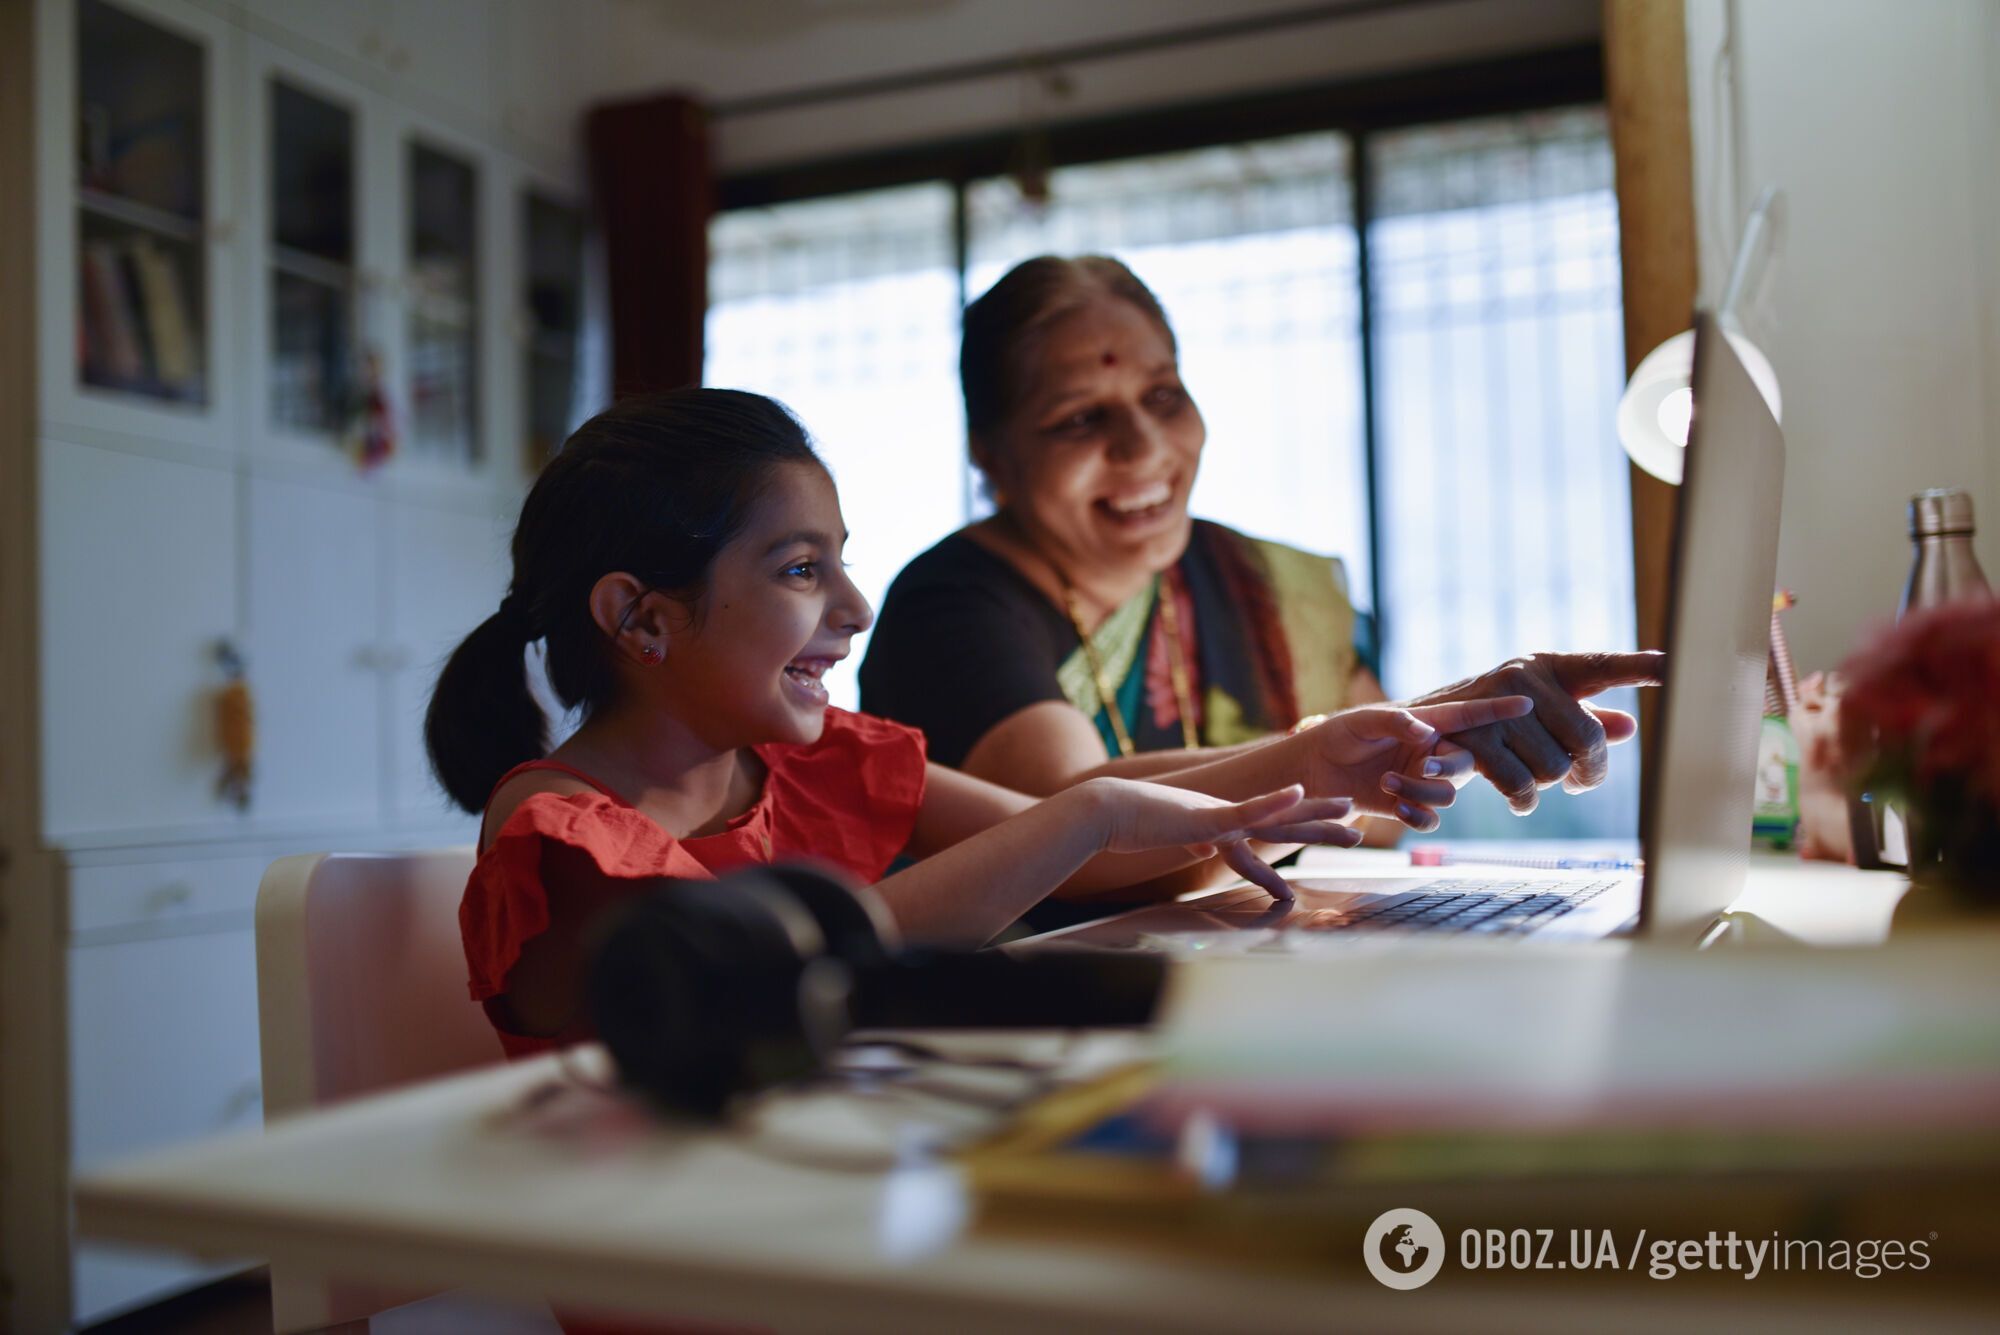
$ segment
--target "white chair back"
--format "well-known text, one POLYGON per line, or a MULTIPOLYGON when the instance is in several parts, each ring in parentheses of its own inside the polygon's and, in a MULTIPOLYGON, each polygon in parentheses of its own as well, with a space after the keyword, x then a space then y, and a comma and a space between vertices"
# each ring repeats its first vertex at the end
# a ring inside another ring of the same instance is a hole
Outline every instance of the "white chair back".
MULTIPOLYGON (((266 1122, 348 1099, 502 1060, 504 1053, 480 1006, 469 999, 457 912, 475 856, 470 847, 395 854, 307 854, 280 859, 262 877, 255 913, 259 1013, 266 1122)), ((270 1271, 275 1335, 352 1323, 427 1296, 339 1283, 274 1264, 270 1271)))

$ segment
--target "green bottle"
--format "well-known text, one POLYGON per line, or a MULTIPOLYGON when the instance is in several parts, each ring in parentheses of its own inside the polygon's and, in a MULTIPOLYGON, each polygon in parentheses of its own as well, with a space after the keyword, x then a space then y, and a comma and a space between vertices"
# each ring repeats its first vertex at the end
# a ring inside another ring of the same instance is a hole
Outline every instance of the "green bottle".
POLYGON ((1794 845, 1799 820, 1799 748, 1786 717, 1768 713, 1763 719, 1758 748, 1752 830, 1753 843, 1779 850, 1788 850, 1794 845))

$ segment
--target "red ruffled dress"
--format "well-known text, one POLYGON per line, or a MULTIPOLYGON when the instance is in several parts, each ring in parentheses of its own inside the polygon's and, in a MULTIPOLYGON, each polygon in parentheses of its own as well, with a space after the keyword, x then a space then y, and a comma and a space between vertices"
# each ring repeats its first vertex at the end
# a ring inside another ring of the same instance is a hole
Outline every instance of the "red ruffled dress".
POLYGON ((592 777, 553 761, 530 761, 501 780, 536 767, 559 770, 594 786, 590 794, 533 794, 516 806, 473 870, 459 911, 472 998, 483 1003, 510 1059, 533 1056, 588 1036, 583 1028, 544 1038, 510 1032, 504 1008, 496 1003, 525 944, 550 927, 550 895, 632 890, 654 877, 710 878, 742 866, 796 860, 816 862, 865 884, 878 881, 909 840, 925 790, 925 745, 920 731, 872 716, 828 708, 821 738, 807 745, 763 745, 753 748, 769 772, 757 804, 714 835, 679 840, 592 777), (543 878, 548 856, 555 849, 575 850, 588 858, 566 858, 566 864, 604 881, 595 887, 547 886, 543 878))

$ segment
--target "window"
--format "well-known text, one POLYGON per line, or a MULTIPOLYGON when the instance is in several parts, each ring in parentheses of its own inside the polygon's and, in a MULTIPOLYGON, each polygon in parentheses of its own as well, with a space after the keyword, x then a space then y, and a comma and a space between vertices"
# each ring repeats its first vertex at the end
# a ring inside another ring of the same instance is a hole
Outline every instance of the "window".
MULTIPOLYGON (((1377 426, 1384 680, 1392 693, 1412 693, 1485 669, 1515 654, 1539 650, 1631 648, 1635 643, 1627 467, 1612 427, 1623 374, 1618 228, 1608 136, 1600 110, 1522 115, 1382 133, 1369 140, 1374 205, 1369 225, 1377 426)), ((1606 786, 1589 794, 1545 803, 1530 820, 1531 833, 1548 837, 1637 833, 1637 755, 1621 750, 1606 786)), ((1506 836, 1524 832, 1494 791, 1473 784, 1449 819, 1455 837, 1506 836)))
MULTIPOLYGON (((969 484, 956 376, 959 282, 952 250, 952 195, 943 185, 920 186, 721 215, 711 227, 711 304, 706 327, 705 384, 757 390, 784 402, 802 419, 834 474, 850 534, 846 557, 857 585, 875 607, 903 564, 965 522, 969 484)), ((866 637, 825 680, 835 703, 852 708, 858 699, 857 672, 866 637)))
MULTIPOLYGON (((1380 610, 1382 676, 1391 693, 1415 693, 1534 649, 1629 647, 1634 641, 1626 474, 1611 425, 1622 372, 1616 215, 1603 113, 1584 107, 1351 135, 1331 131, 1053 170, 1043 202, 1029 202, 1010 177, 936 183, 726 212, 713 223, 707 383, 759 389, 791 404, 818 440, 840 483, 857 583, 876 604, 903 562, 985 509, 967 459, 956 375, 960 289, 975 296, 1018 260, 1040 253, 1115 253, 1156 291, 1174 323, 1186 381, 1209 426, 1194 508, 1203 517, 1344 559, 1357 607, 1380 610), (1373 432, 1363 384, 1373 384, 1373 432)), ((1636 832, 1637 757, 1621 754, 1612 785, 1517 821, 1483 785, 1469 790, 1448 825, 1454 836, 1628 836, 1636 832)), ((852 705, 854 659, 828 680, 837 703, 852 705)))

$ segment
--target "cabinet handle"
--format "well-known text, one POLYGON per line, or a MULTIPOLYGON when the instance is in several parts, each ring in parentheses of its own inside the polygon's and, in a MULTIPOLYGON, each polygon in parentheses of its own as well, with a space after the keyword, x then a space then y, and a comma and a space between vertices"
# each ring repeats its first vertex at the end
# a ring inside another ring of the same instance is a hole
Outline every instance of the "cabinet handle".
POLYGON ((146 897, 143 906, 145 912, 155 914, 185 907, 193 900, 193 888, 185 882, 174 882, 153 891, 146 897))
POLYGON ((408 646, 396 645, 364 644, 355 649, 353 660, 356 666, 365 670, 384 672, 401 671, 409 666, 414 656, 408 646))
POLYGON ((217 1126, 224 1128, 235 1125, 253 1108, 260 1107, 262 1103, 261 1080, 257 1077, 250 1077, 232 1091, 223 1103, 217 1119, 217 1126))

